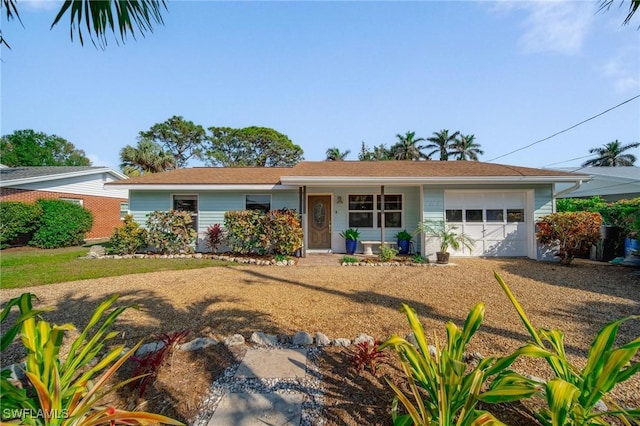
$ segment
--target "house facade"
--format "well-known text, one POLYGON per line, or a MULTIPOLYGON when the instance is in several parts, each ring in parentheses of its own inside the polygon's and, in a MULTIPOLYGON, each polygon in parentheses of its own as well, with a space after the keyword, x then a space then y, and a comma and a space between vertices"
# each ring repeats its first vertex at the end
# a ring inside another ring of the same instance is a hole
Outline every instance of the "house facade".
MULTIPOLYGON (((535 237, 535 220, 552 212, 556 183, 577 184, 589 177, 564 172, 473 162, 451 161, 309 162, 286 168, 202 168, 180 169, 107 184, 107 187, 129 190, 130 211, 137 223, 144 224, 149 213, 155 210, 190 210, 200 237, 211 224, 223 224, 225 211, 251 209, 294 209, 302 214, 305 252, 345 252, 345 245, 340 233, 348 228, 358 228, 361 234, 359 241, 394 241, 396 233, 405 229, 414 235, 413 252, 432 257, 439 245, 427 235, 416 234, 420 221, 443 221, 457 227, 476 241, 474 250, 463 249, 452 254, 459 256, 524 256, 536 259, 541 256, 535 237)), ((197 248, 204 251, 206 246, 200 240, 197 248)))
POLYGON ((62 199, 80 205, 92 212, 93 218, 93 226, 87 235, 87 239, 109 238, 113 233, 114 228, 121 226, 122 215, 128 211, 128 190, 115 188, 111 190, 106 190, 103 184, 127 179, 126 176, 108 167, 74 166, 46 166, 42 167, 0 167, 0 201, 16 201, 33 203, 39 199, 62 199))
POLYGON ((585 183, 578 188, 569 192, 565 192, 557 198, 590 198, 594 196, 599 196, 608 202, 613 202, 625 199, 632 199, 640 197, 640 168, 633 166, 620 166, 616 167, 591 167, 569 168, 562 168, 556 169, 561 171, 587 174, 591 176, 591 180, 585 183))

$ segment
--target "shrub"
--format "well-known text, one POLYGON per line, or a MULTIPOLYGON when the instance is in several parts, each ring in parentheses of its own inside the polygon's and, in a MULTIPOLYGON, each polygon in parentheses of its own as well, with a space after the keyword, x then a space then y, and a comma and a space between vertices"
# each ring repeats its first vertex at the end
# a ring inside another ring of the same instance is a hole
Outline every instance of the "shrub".
POLYGON ((4 202, 0 202, 0 248, 4 248, 8 246, 13 242, 22 236, 30 234, 35 231, 38 227, 42 213, 42 209, 39 204, 9 201, 4 202))
POLYGON ((134 254, 147 245, 147 233, 145 229, 140 227, 139 224, 134 221, 132 215, 128 214, 124 217, 123 226, 114 229, 114 232, 110 239, 107 251, 110 254, 116 254, 121 255, 130 254, 134 254))
POLYGON ((533 339, 533 343, 538 349, 537 357, 544 357, 556 376, 541 387, 548 407, 539 411, 536 415, 544 425, 609 425, 604 416, 616 417, 625 425, 631 424, 627 420, 635 419, 635 425, 640 419, 640 410, 626 410, 621 407, 610 397, 609 392, 618 384, 630 378, 640 370, 640 363, 636 358, 640 345, 640 336, 626 344, 614 348, 619 327, 627 321, 640 319, 640 315, 631 316, 610 322, 599 331, 590 347, 586 364, 581 370, 567 359, 564 344, 564 334, 558 329, 535 329, 521 306, 502 278, 495 272, 495 277, 517 312, 523 324, 533 339), (595 405, 602 400, 608 409, 604 412, 595 410, 595 405))
MULTIPOLYGON (((36 318, 43 310, 33 310, 31 294, 26 293, 9 301, 0 314, 1 328, 9 330, 2 337, 2 352, 9 345, 19 329, 26 354, 25 371, 27 379, 33 388, 29 391, 9 381, 9 371, 3 371, 0 380, 2 391, 0 395, 1 416, 3 421, 13 420, 17 423, 34 425, 87 424, 152 424, 163 423, 181 425, 181 423, 161 415, 138 411, 130 412, 103 405, 102 399, 110 392, 104 386, 118 369, 139 347, 140 342, 122 356, 124 345, 111 346, 102 358, 96 359, 106 346, 119 333, 107 331, 126 307, 118 307, 108 312, 119 296, 114 295, 100 304, 94 312, 86 326, 71 344, 68 354, 62 359, 59 355, 65 332, 76 328, 71 324, 56 325, 36 318), (20 315, 14 324, 7 328, 4 323, 13 306, 19 307, 20 315)), ((113 387, 112 392, 127 383, 123 382, 113 387)))
POLYGON ((350 360, 358 372, 361 372, 367 369, 375 376, 379 367, 377 363, 378 361, 387 357, 386 353, 381 351, 379 346, 382 342, 378 341, 373 342, 368 341, 364 341, 356 344, 356 352, 354 356, 352 356, 350 360))
POLYGON ((267 237, 264 234, 264 213, 257 210, 244 210, 240 211, 229 211, 225 212, 224 221, 224 227, 227 233, 227 238, 230 248, 234 252, 244 254, 254 253, 265 254, 267 245, 265 241, 267 237))
POLYGON ((380 246, 380 252, 378 256, 381 262, 386 262, 393 260, 397 255, 399 251, 385 244, 384 244, 380 246))
POLYGON ((216 224, 209 226, 205 232, 205 239, 204 237, 206 243, 214 253, 215 253, 224 240, 225 236, 224 228, 219 224, 216 224))
POLYGON ((412 257, 411 261, 414 263, 421 264, 429 263, 429 259, 424 257, 418 253, 417 253, 412 257))
POLYGON ((171 210, 167 212, 161 211, 155 211, 147 215, 147 240, 148 244, 154 247, 161 253, 173 254, 184 253, 188 253, 194 251, 192 246, 195 242, 197 237, 197 232, 192 226, 193 221, 190 213, 186 211, 171 210))
POLYGON ((303 235, 301 223, 297 211, 286 209, 281 210, 272 210, 267 213, 265 217, 264 231, 267 236, 269 244, 268 251, 278 254, 287 255, 292 255, 303 246, 303 235))
POLYGON ((538 228, 537 237, 539 242, 543 244, 558 244, 558 250, 554 255, 559 257, 562 264, 567 265, 571 263, 575 256, 589 250, 591 246, 600 240, 600 227, 602 223, 602 219, 599 213, 579 212, 567 212, 563 213, 555 213, 542 217, 537 223, 538 228))
POLYGON ((348 264, 358 263, 358 259, 354 257, 350 256, 343 256, 341 260, 341 263, 350 263, 348 264))
POLYGON ((44 199, 36 201, 42 210, 42 215, 40 221, 40 225, 29 244, 42 248, 55 248, 78 245, 83 242, 87 232, 90 230, 93 224, 93 218, 91 212, 76 204, 62 200, 45 200, 44 199))

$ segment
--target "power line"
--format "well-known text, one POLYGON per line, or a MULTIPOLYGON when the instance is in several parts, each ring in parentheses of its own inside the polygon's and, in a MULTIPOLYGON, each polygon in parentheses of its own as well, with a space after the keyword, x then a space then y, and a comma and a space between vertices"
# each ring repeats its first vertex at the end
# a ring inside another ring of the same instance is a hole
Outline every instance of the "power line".
POLYGON ((505 157, 519 151, 529 148, 535 145, 550 139, 554 137, 570 130, 583 124, 607 113, 617 108, 638 98, 640 98, 640 94, 639 94, 621 103, 602 112, 584 120, 565 129, 555 133, 550 136, 544 138, 527 145, 494 158, 486 161, 489 162, 505 157))
POLYGON ((594 154, 589 154, 587 155, 578 157, 567 160, 557 162, 541 166, 541 168, 545 168, 551 166, 568 162, 576 160, 594 156, 594 154))

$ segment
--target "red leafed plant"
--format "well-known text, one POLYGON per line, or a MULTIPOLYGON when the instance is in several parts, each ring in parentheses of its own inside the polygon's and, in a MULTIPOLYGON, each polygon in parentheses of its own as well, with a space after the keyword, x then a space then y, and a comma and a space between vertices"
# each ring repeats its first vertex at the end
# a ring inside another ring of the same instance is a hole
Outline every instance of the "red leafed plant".
POLYGON ((600 240, 600 227, 602 224, 602 218, 599 213, 583 212, 564 212, 560 213, 555 213, 542 217, 537 223, 538 228, 537 237, 540 243, 545 244, 558 244, 558 249, 554 256, 559 257, 562 264, 567 265, 571 263, 575 256, 588 251, 592 244, 600 240))
POLYGON ((218 248, 222 243, 224 239, 224 228, 219 224, 213 224, 206 229, 205 234, 205 242, 211 249, 215 253, 218 248))
POLYGON ((377 362, 387 357, 386 353, 379 350, 380 341, 376 341, 372 343, 369 341, 364 341, 356 344, 356 354, 350 360, 359 373, 367 369, 373 374, 376 375, 378 368, 377 362))
POLYGON ((186 337, 190 333, 189 329, 184 331, 176 332, 169 334, 165 333, 157 336, 164 345, 159 350, 150 352, 140 357, 131 356, 130 359, 137 364, 133 373, 133 377, 143 376, 132 382, 132 385, 137 387, 139 391, 139 397, 143 399, 147 386, 154 381, 157 376, 159 369, 167 355, 172 351, 174 347, 186 337))

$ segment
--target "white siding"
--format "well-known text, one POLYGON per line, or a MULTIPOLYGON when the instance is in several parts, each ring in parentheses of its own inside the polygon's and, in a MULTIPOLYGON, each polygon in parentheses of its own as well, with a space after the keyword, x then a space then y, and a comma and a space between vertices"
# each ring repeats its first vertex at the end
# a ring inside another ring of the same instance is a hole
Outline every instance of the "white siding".
POLYGON ((12 186, 12 188, 20 189, 45 191, 63 193, 70 193, 82 195, 97 196, 112 198, 119 198, 128 199, 128 191, 120 189, 105 189, 103 184, 116 181, 112 176, 107 173, 100 174, 96 174, 58 179, 12 186))

